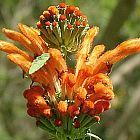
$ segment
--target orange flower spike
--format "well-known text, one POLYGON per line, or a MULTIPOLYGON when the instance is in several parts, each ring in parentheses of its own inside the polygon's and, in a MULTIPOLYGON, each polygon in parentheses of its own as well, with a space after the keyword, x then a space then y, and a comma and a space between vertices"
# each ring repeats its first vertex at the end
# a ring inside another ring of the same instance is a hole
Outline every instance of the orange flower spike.
POLYGON ((33 61, 33 58, 27 53, 17 48, 16 46, 11 43, 3 42, 5 41, 0 41, 0 50, 10 54, 13 53, 22 55, 23 57, 29 61, 33 61))
POLYGON ((119 61, 123 59, 129 55, 139 52, 140 52, 140 38, 136 38, 138 39, 131 39, 122 43, 119 45, 114 49, 110 51, 108 51, 99 58, 95 65, 93 70, 93 74, 98 74, 96 73, 102 72, 106 73, 108 69, 107 64, 108 62, 110 65, 114 64, 119 61))
POLYGON ((92 52, 91 51, 89 58, 88 56, 88 60, 86 64, 89 65, 95 65, 96 62, 100 55, 104 52, 105 48, 105 46, 103 45, 99 45, 95 46, 92 52))
POLYGON ((81 49, 77 55, 77 59, 76 70, 76 76, 77 76, 79 71, 82 67, 85 62, 89 52, 91 48, 91 45, 93 44, 91 44, 94 38, 98 33, 99 29, 98 27, 94 27, 90 29, 89 29, 86 34, 82 43, 81 48, 81 49))
POLYGON ((24 94, 25 98, 28 100, 37 100, 35 99, 42 100, 43 99, 44 101, 43 95, 40 93, 31 89, 29 89, 25 91, 24 94))
POLYGON ((48 9, 49 13, 52 15, 58 15, 59 12, 57 8, 55 7, 57 6, 50 6, 48 9))
MULTIPOLYGON (((55 127, 67 125, 68 122, 63 121, 62 117, 71 117, 71 126, 77 128, 82 127, 82 123, 86 120, 80 120, 82 116, 86 113, 86 117, 90 116, 94 117, 93 122, 101 120, 97 115, 110 108, 110 100, 114 99, 113 87, 111 82, 108 76, 110 70, 113 64, 124 58, 129 55, 140 51, 140 39, 133 39, 126 41, 119 45, 113 50, 107 52, 103 54, 105 47, 104 45, 97 45, 92 50, 92 42, 98 33, 99 29, 98 27, 89 28, 87 17, 79 10, 79 8, 72 5, 67 5, 63 2, 56 6, 50 6, 47 11, 44 11, 39 20, 37 24, 38 30, 28 26, 21 24, 18 25, 21 33, 10 30, 4 28, 3 31, 6 36, 11 39, 17 41, 27 49, 34 53, 34 59, 27 53, 19 49, 11 43, 7 43, 3 41, 0 41, 0 50, 4 51, 8 53, 8 58, 19 66, 26 74, 30 76, 33 83, 36 82, 41 86, 33 86, 29 89, 24 92, 24 97, 28 100, 27 106, 29 115, 36 118, 39 123, 40 120, 40 125, 43 118, 46 121, 54 121, 55 127), (32 74, 28 74, 30 68, 33 61, 36 57, 41 55, 46 52, 50 54, 49 60, 47 60, 40 66, 41 68, 32 74), (66 62, 67 54, 75 54, 76 51, 77 59, 76 68, 72 71, 67 68, 66 62), (69 35, 69 38, 65 37, 69 35), (59 118, 53 118, 57 116, 59 118)), ((87 132, 87 128, 85 128, 85 133, 87 132)), ((54 133, 56 134, 57 130, 56 128, 54 133)))
POLYGON ((30 40, 27 38, 22 34, 18 32, 11 30, 3 28, 2 30, 5 35, 10 39, 15 40, 13 41, 17 41, 22 45, 28 50, 32 52, 35 52, 33 51, 34 49, 31 44, 30 40))
POLYGON ((63 115, 65 115, 67 111, 68 107, 68 103, 64 101, 60 101, 58 104, 58 111, 63 115))

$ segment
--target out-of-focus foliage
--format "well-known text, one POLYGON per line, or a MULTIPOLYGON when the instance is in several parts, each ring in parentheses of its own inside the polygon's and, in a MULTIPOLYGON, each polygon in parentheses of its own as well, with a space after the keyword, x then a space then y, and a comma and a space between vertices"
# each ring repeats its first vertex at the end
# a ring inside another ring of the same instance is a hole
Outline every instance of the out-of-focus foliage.
MULTIPOLYGON (((113 72, 111 76, 114 84, 114 89, 116 96, 112 103, 112 109, 111 109, 102 115, 102 120, 100 124, 96 124, 92 129, 93 132, 98 135, 105 140, 140 140, 140 107, 139 109, 140 103, 140 54, 138 54, 128 58, 122 62, 113 67, 113 72)), ((26 104, 24 99, 22 93, 24 89, 28 88, 30 81, 27 79, 22 79, 22 71, 6 59, 6 55, 0 52, 0 140, 40 140, 45 139, 47 140, 48 136, 45 131, 41 130, 35 126, 35 120, 26 115, 26 104)), ((106 48, 114 48, 113 44, 117 44, 129 38, 140 37, 140 0, 76 0, 68 0, 69 3, 74 4, 80 7, 81 9, 88 17, 90 25, 95 25, 100 27, 100 34, 96 40, 96 43, 103 41, 100 43, 105 43, 108 47, 106 48), (109 31, 108 24, 111 29, 115 28, 118 31, 114 33, 112 29, 107 35, 108 29, 109 31), (126 18, 122 20, 122 15, 125 13, 126 18), (113 17, 115 10, 117 15, 113 17), (119 27, 117 26, 121 21, 121 25, 119 27), (122 1, 122 4, 118 4, 122 1), (113 20, 116 22, 111 22, 113 20)), ((35 24, 43 10, 47 9, 48 6, 52 4, 58 4, 57 0, 53 1, 49 0, 0 0, 0 28, 7 27, 5 28, 17 29, 16 26, 19 21, 25 24, 30 25, 35 27, 35 24)), ((0 31, 0 40, 7 40, 0 31)))

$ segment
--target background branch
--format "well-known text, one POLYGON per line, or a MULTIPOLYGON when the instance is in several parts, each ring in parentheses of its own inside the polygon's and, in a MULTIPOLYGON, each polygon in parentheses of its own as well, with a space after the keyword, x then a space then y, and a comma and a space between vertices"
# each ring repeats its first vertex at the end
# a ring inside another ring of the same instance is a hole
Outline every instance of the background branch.
POLYGON ((106 29, 105 27, 104 33, 101 38, 99 42, 101 43, 101 42, 107 46, 109 47, 106 49, 109 49, 116 45, 120 39, 120 37, 119 33, 122 27, 126 21, 127 21, 134 9, 136 4, 136 0, 119 0, 119 1, 115 9, 114 10, 113 14, 112 14, 110 19, 108 23, 106 29))

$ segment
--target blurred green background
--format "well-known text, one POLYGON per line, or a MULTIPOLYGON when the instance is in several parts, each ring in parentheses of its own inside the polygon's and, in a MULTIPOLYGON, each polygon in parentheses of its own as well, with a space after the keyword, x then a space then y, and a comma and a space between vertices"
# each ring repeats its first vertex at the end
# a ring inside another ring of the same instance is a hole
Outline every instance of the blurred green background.
MULTIPOLYGON (((110 76, 112 79, 114 86, 115 98, 112 102, 112 108, 108 111, 102 114, 102 119, 100 124, 96 124, 92 129, 93 132, 99 136, 104 140, 140 140, 140 72, 140 54, 137 54, 130 57, 115 65, 110 76)), ((0 51, 0 140, 47 140, 47 135, 45 131, 41 130, 35 126, 35 119, 29 117, 26 113, 26 104, 24 99, 22 95, 23 91, 28 87, 30 81, 26 79, 22 79, 22 71, 6 59, 6 55, 0 51)), ((88 17, 90 25, 95 25, 100 27, 100 33, 96 39, 94 43, 103 43, 108 47, 105 49, 111 49, 121 42, 130 38, 140 37, 140 0, 77 0, 73 1, 67 0, 69 4, 74 4, 80 7, 80 8, 88 17)), ((49 5, 58 4, 58 0, 0 0, 0 29, 4 27, 13 29, 17 30, 17 23, 21 22, 30 26, 34 26, 43 10, 47 9, 49 5)), ((7 40, 4 36, 0 30, 0 40, 7 40)))

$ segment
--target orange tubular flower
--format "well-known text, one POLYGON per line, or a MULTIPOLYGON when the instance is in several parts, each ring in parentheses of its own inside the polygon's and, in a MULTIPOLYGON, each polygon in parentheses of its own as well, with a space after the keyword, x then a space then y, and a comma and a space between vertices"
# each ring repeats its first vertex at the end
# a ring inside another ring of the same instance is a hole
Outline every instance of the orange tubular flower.
POLYGON ((57 134, 57 131, 62 132, 62 136, 64 137, 63 131, 68 131, 65 135, 65 139, 79 139, 84 138, 90 126, 95 122, 101 121, 99 115, 111 107, 110 101, 114 98, 113 88, 112 83, 108 76, 112 65, 123 59, 129 55, 140 52, 140 39, 138 38, 129 40, 122 43, 112 50, 103 53, 105 49, 105 45, 97 45, 92 50, 92 43, 95 37, 99 33, 99 28, 94 26, 90 28, 87 21, 87 17, 79 10, 79 8, 72 5, 66 5, 65 3, 61 3, 57 6, 51 6, 40 16, 40 20, 37 24, 38 29, 21 24, 17 24, 20 32, 13 31, 5 28, 1 31, 9 38, 20 43, 29 53, 17 48, 14 44, 0 41, 0 50, 6 52, 9 59, 20 67, 25 74, 29 76, 32 82, 29 89, 25 90, 24 96, 27 100, 27 113, 31 116, 37 118, 37 125, 53 134, 57 134), (76 65, 74 70, 68 64, 69 54, 76 55, 76 65), (76 135, 72 129, 76 129, 82 127, 83 134, 80 135, 80 133, 76 135), (60 130, 56 127, 62 127, 60 130))
POLYGON ((60 101, 58 104, 58 110, 61 114, 62 112, 62 115, 66 114, 68 105, 67 102, 63 101, 60 101))

